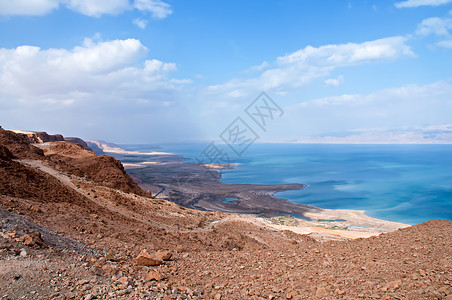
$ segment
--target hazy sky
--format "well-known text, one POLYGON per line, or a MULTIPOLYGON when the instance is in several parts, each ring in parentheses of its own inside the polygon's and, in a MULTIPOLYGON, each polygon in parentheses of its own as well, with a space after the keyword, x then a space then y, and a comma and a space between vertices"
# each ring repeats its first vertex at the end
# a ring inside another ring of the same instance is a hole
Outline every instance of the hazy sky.
POLYGON ((108 0, 0 0, 0 125, 6 128, 44 131, 120 143, 155 143, 167 141, 206 140, 216 139, 238 117, 253 129, 262 141, 452 142, 452 0, 363 1, 317 0, 240 1, 232 0, 108 0), (266 92, 285 114, 268 119, 266 131, 256 126, 244 110, 262 91, 266 92))

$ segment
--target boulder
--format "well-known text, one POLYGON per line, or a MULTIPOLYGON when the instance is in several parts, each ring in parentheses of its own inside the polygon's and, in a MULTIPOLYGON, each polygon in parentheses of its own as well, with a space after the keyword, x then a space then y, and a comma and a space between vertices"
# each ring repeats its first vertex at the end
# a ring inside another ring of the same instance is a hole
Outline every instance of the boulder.
POLYGON ((117 260, 114 254, 110 252, 108 254, 107 252, 106 258, 105 256, 106 260, 111 261, 115 261, 117 260))
POLYGON ((173 254, 169 251, 165 251, 159 250, 158 252, 157 250, 156 257, 162 260, 167 261, 171 260, 173 254))
POLYGON ((129 286, 130 284, 131 286, 131 279, 125 276, 120 278, 117 281, 123 285, 125 287, 129 286))
POLYGON ((137 265, 144 266, 157 266, 162 264, 163 263, 162 259, 161 259, 150 254, 145 250, 142 250, 138 256, 137 255, 136 261, 137 265))
POLYGON ((47 246, 43 240, 41 234, 37 232, 32 232, 24 237, 24 241, 23 242, 26 246, 33 247, 46 248, 47 246))
POLYGON ((153 280, 158 281, 162 280, 163 278, 163 276, 158 272, 154 270, 150 270, 146 277, 146 280, 149 281, 153 280))

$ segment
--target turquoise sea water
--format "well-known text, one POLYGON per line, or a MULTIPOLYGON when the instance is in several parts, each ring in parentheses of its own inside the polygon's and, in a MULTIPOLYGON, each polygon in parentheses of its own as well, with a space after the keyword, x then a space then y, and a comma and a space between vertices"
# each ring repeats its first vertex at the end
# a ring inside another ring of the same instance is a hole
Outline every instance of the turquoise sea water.
MULTIPOLYGON (((282 183, 302 183, 308 185, 306 189, 299 191, 289 191, 277 193, 276 196, 287 199, 295 203, 308 204, 324 208, 365 210, 367 214, 377 218, 411 224, 415 224, 434 219, 452 219, 452 145, 331 145, 309 144, 254 144, 239 158, 231 154, 231 160, 241 164, 234 169, 223 171, 223 181, 229 183, 275 184, 282 183)), ((133 146, 127 145, 126 149, 144 151, 155 150, 172 152, 183 156, 190 160, 198 156, 207 144, 172 144, 159 147, 148 145, 133 146)))

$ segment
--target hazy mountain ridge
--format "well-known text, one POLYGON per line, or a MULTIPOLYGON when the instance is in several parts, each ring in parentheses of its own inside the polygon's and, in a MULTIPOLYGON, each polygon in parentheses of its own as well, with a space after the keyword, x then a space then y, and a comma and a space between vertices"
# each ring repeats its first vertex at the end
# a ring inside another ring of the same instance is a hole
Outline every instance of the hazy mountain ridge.
POLYGON ((452 144, 452 124, 445 124, 441 125, 420 127, 410 127, 394 129, 373 128, 359 129, 354 130, 325 133, 315 136, 308 136, 296 139, 288 140, 275 140, 275 142, 306 143, 344 144, 452 144))

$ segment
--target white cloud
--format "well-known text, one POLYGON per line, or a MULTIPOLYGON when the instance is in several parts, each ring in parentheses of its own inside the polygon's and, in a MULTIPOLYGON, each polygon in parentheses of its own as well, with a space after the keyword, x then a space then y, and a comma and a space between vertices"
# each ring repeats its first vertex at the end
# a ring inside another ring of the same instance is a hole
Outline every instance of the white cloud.
POLYGON ((446 48, 452 49, 452 39, 448 39, 450 40, 446 40, 440 41, 436 44, 441 47, 446 48))
POLYGON ((144 98, 149 91, 163 89, 173 89, 175 83, 166 77, 171 72, 176 70, 175 64, 162 62, 155 59, 145 61, 142 67, 138 67, 139 62, 147 53, 147 49, 139 40, 131 39, 95 43, 91 40, 86 39, 83 46, 76 47, 71 50, 61 49, 53 49, 43 50, 37 47, 29 46, 21 46, 14 49, 0 49, 0 64, 2 68, 0 72, 0 89, 3 93, 26 99, 40 99, 49 95, 56 99, 60 97, 67 99, 67 95, 75 94, 87 97, 97 94, 109 95, 118 97, 142 93, 144 98))
POLYGON ((248 69, 248 71, 261 71, 265 69, 269 66, 269 63, 265 61, 259 65, 254 66, 248 69))
POLYGON ((139 10, 141 11, 145 11, 150 12, 153 18, 160 19, 166 18, 168 15, 172 14, 172 11, 170 5, 160 0, 135 0, 134 3, 134 7, 139 10))
POLYGON ((452 143, 452 117, 450 113, 452 109, 452 80, 422 85, 408 85, 380 90, 367 94, 346 94, 309 100, 292 105, 284 105, 280 103, 284 112, 284 117, 272 124, 273 136, 269 134, 262 138, 267 141, 295 142, 336 143, 452 143))
POLYGON ((107 0, 109 1, 101 0, 68 0, 66 5, 70 9, 81 13, 88 16, 97 17, 101 16, 103 14, 110 14, 115 15, 123 12, 131 8, 128 0, 107 0))
POLYGON ((357 94, 347 94, 311 100, 283 108, 286 113, 284 120, 295 120, 284 132, 289 136, 317 136, 336 131, 342 132, 355 130, 361 128, 398 128, 418 126, 420 124, 451 124, 452 99, 449 97, 452 93, 452 81, 441 81, 432 84, 422 85, 408 85, 400 87, 381 90, 367 95, 357 94))
MULTIPOLYGON (((436 42, 436 46, 452 49, 452 36, 450 32, 452 29, 452 18, 444 17, 446 18, 433 17, 431 18, 425 19, 417 26, 416 34, 423 36, 433 35, 440 36, 443 40, 436 42)), ((450 11, 449 14, 450 16, 452 11, 450 11)))
POLYGON ((438 6, 450 3, 452 3, 452 0, 406 0, 408 1, 404 1, 395 3, 396 8, 407 8, 411 7, 428 6, 438 6))
MULTIPOLYGON (((134 8, 141 11, 150 12, 153 18, 162 19, 166 17, 172 13, 170 5, 160 0, 134 0, 133 6, 129 0, 50 0, 0 0, 0 15, 34 15, 39 16, 47 14, 61 5, 65 6, 69 9, 91 17, 99 17, 105 14, 116 15, 132 9, 134 8)), ((141 22, 138 26, 142 26, 143 22, 141 22)))
POLYGON ((137 18, 133 20, 133 23, 137 26, 142 29, 145 29, 147 25, 147 20, 144 20, 140 18, 137 18))
POLYGON ((449 29, 452 29, 452 19, 444 19, 437 17, 431 17, 433 18, 424 19, 418 26, 417 31, 416 29, 416 34, 425 36, 428 35, 432 34, 437 35, 448 35, 449 33, 449 29))
POLYGON ((304 65, 311 64, 327 66, 340 66, 356 64, 382 60, 395 59, 403 55, 414 55, 410 48, 405 44, 406 38, 397 36, 366 42, 360 44, 352 43, 336 45, 330 45, 322 46, 317 48, 310 46, 285 56, 277 58, 281 64, 300 64, 304 65))
MULTIPOLYGON (((352 94, 346 94, 338 96, 322 98, 305 102, 298 104, 299 107, 325 106, 329 106, 331 107, 340 105, 355 106, 360 106, 364 104, 375 103, 379 105, 384 102, 389 102, 406 100, 414 102, 417 99, 421 99, 426 102, 428 102, 429 97, 435 98, 435 96, 439 96, 443 97, 452 93, 452 83, 444 81, 441 81, 436 83, 421 86, 417 85, 408 85, 396 88, 384 89, 368 95, 352 94)), ((444 98, 445 99, 452 104, 452 99, 444 98)), ((383 104, 381 109, 388 109, 383 104)))
POLYGON ((343 83, 344 79, 343 75, 341 75, 337 78, 332 78, 325 80, 325 84, 328 86, 330 86, 334 87, 338 86, 343 83))
POLYGON ((133 39, 94 42, 88 38, 83 44, 72 49, 42 49, 31 46, 22 46, 11 49, 0 48, 0 119, 4 125, 13 128, 28 128, 91 138, 104 138, 113 141, 123 141, 134 142, 143 141, 170 140, 182 136, 191 136, 197 133, 188 117, 184 101, 187 97, 187 93, 182 94, 181 89, 192 82, 183 78, 173 78, 172 74, 178 69, 175 64, 153 59, 146 59, 147 49, 139 40, 133 39))
POLYGON ((36 0, 32 1, 28 0, 0 0, 0 15, 44 15, 59 7, 60 0, 36 0))
POLYGON ((101 73, 110 72, 129 65, 138 59, 146 55, 147 51, 146 47, 142 45, 140 41, 135 39, 117 40, 106 42, 95 43, 89 39, 85 39, 83 46, 75 47, 71 53, 61 60, 61 65, 68 65, 64 68, 74 70, 78 68, 88 72, 101 73))
POLYGON ((300 87, 309 83, 315 79, 328 76, 335 68, 375 62, 391 61, 403 56, 414 56, 414 54, 409 46, 405 44, 406 37, 397 36, 366 42, 360 44, 352 43, 315 47, 309 46, 290 54, 277 58, 273 66, 262 72, 258 77, 247 79, 234 79, 226 83, 209 87, 209 91, 214 92, 222 91, 225 94, 235 90, 234 94, 247 95, 247 91, 254 93, 258 90, 262 90, 281 89, 286 90, 300 87))

